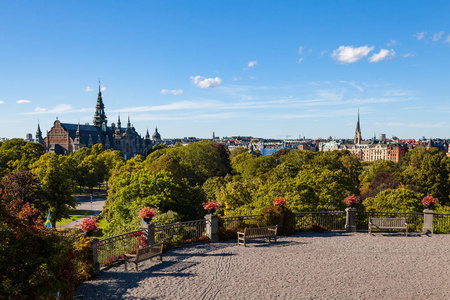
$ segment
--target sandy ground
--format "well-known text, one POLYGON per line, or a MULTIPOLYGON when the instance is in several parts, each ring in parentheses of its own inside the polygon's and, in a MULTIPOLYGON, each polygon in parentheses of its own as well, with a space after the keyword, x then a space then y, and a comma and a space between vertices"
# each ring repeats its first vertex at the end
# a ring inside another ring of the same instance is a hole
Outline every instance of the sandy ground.
POLYGON ((450 235, 414 235, 407 238, 399 234, 378 233, 373 236, 363 233, 346 233, 328 232, 323 234, 311 233, 303 233, 288 237, 281 237, 277 243, 269 244, 264 241, 253 241, 246 247, 236 245, 235 241, 196 245, 173 249, 165 253, 162 263, 150 260, 141 262, 139 271, 124 271, 124 264, 103 271, 97 279, 86 282, 78 287, 77 295, 83 294, 86 299, 450 299, 450 235))

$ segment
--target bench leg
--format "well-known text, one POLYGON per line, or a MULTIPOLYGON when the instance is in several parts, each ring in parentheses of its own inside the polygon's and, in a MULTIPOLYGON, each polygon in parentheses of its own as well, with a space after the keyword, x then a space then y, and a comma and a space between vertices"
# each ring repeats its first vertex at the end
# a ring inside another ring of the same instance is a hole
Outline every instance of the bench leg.
POLYGON ((125 261, 125 270, 127 270, 128 261, 125 261))
POLYGON ((138 264, 139 263, 135 262, 135 270, 138 271, 138 264))

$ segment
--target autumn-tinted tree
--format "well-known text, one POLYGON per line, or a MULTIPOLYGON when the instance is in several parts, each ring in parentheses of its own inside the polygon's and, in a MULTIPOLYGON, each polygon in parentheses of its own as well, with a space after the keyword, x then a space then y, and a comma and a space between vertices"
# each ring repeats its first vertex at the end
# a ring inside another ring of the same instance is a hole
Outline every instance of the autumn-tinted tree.
POLYGON ((29 171, 21 170, 15 171, 17 172, 7 174, 1 181, 6 190, 9 195, 15 199, 24 201, 22 203, 29 203, 40 211, 45 212, 48 208, 42 199, 42 191, 39 180, 34 174, 29 171))

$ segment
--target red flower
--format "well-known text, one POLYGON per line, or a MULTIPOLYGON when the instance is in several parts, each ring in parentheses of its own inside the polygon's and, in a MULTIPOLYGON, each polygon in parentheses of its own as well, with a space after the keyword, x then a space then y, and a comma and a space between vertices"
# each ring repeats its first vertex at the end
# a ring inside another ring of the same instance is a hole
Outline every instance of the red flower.
POLYGON ((90 231, 94 232, 98 231, 99 224, 98 223, 96 219, 90 218, 83 218, 80 222, 78 226, 83 232, 90 232, 90 231))
POLYGON ((354 195, 351 195, 347 197, 342 201, 346 204, 349 205, 351 205, 355 204, 360 203, 360 199, 354 195))
POLYGON ((438 201, 438 199, 437 198, 433 198, 433 196, 432 195, 428 195, 423 198, 421 202, 424 206, 429 207, 437 203, 438 201))
POLYGON ((274 206, 278 206, 282 207, 287 204, 287 200, 280 196, 281 197, 278 197, 273 200, 273 204, 274 206))
POLYGON ((139 213, 139 217, 143 219, 146 218, 153 218, 156 214, 156 210, 148 207, 145 207, 141 209, 139 213))
POLYGON ((208 198, 208 202, 206 203, 202 203, 204 209, 207 210, 215 209, 216 210, 220 209, 220 203, 219 205, 218 201, 213 201, 209 199, 208 198))

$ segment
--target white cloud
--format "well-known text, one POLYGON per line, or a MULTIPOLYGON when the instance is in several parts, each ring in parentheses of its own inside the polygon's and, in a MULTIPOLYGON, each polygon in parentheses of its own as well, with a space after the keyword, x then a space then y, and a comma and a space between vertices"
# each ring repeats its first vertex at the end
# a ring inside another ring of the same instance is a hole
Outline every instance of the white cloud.
POLYGON ((240 77, 233 76, 233 79, 232 77, 233 81, 237 81, 243 79, 240 77))
POLYGON ((89 86, 88 86, 85 88, 85 92, 89 92, 94 91, 92 90, 94 89, 89 86))
POLYGON ((362 92, 364 89, 360 86, 359 86, 353 81, 348 82, 346 81, 339 81, 339 82, 347 84, 357 89, 362 92))
POLYGON ((417 40, 421 40, 425 37, 426 33, 427 32, 419 32, 415 34, 414 37, 416 37, 417 40))
POLYGON ((248 63, 248 67, 254 67, 257 63, 257 61, 249 61, 248 63))
POLYGON ((353 63, 361 59, 369 54, 374 48, 372 45, 372 47, 364 46, 356 48, 355 48, 351 46, 340 46, 338 49, 334 50, 331 56, 336 60, 342 64, 347 63, 353 63))
POLYGON ((448 35, 447 36, 444 42, 446 43, 450 43, 450 34, 448 35))
POLYGON ((5 102, 0 100, 0 104, 5 104, 3 103, 5 102))
POLYGON ((100 90, 103 91, 107 90, 106 89, 105 85, 104 87, 103 85, 100 90))
POLYGON ((391 59, 394 57, 395 57, 395 52, 393 49, 389 50, 385 49, 381 49, 379 53, 376 53, 372 55, 369 59, 370 62, 379 62, 384 60, 391 59))
POLYGON ((398 44, 399 43, 395 40, 389 40, 391 41, 386 44, 389 48, 390 47, 398 44))
POLYGON ((17 100, 16 102, 19 104, 28 104, 32 102, 29 100, 17 100))
POLYGON ((222 83, 222 79, 218 78, 220 77, 212 78, 207 78, 200 76, 191 76, 190 78, 195 85, 201 88, 215 88, 221 85, 222 83))
POLYGON ((326 50, 325 50, 320 52, 321 56, 322 56, 327 53, 329 52, 326 50))
POLYGON ((303 52, 303 46, 300 46, 298 51, 301 56, 303 52))
POLYGON ((34 111, 32 112, 26 112, 21 114, 60 114, 75 113, 79 113, 92 112, 92 108, 88 108, 74 109, 71 105, 67 104, 60 104, 51 109, 36 107, 34 111))
POLYGON ((303 61, 303 57, 301 58, 300 58, 295 62, 297 63, 301 63, 303 61))
POLYGON ((182 89, 175 90, 172 90, 162 89, 161 92, 161 94, 167 94, 180 95, 184 92, 183 91, 182 89))
POLYGON ((442 37, 444 33, 444 31, 440 31, 440 32, 434 34, 432 40, 434 42, 435 42, 439 41, 442 37))
POLYGON ((406 58, 409 57, 414 57, 415 55, 411 53, 405 53, 407 54, 404 54, 401 56, 406 58))

